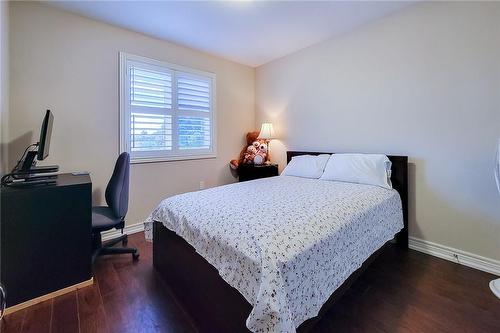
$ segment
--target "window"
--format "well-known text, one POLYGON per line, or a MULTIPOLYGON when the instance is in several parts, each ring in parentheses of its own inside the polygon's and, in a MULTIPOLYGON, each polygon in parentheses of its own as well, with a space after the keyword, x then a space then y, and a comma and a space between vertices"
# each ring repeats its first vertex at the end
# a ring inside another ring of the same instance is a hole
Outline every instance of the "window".
POLYGON ((215 74, 199 71, 142 57, 120 53, 120 145, 122 151, 128 151, 131 155, 132 162, 147 162, 215 157, 216 153, 215 144, 215 74))

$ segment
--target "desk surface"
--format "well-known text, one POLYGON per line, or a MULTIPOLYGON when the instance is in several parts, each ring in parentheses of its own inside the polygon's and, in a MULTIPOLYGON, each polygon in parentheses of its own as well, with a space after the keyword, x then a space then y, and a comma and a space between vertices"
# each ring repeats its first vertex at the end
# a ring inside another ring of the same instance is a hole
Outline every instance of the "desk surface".
POLYGON ((2 186, 2 192, 6 191, 10 192, 11 191, 24 191, 28 189, 42 189, 54 187, 68 186, 77 185, 87 184, 91 183, 90 175, 78 175, 76 176, 70 173, 64 173, 60 174, 57 174, 55 179, 53 179, 56 183, 39 185, 27 186, 12 187, 2 186))
POLYGON ((79 175, 75 176, 70 173, 63 173, 65 174, 60 174, 58 175, 56 180, 56 184, 55 184, 51 186, 59 186, 76 185, 90 183, 91 181, 90 177, 87 173, 87 175, 79 175))

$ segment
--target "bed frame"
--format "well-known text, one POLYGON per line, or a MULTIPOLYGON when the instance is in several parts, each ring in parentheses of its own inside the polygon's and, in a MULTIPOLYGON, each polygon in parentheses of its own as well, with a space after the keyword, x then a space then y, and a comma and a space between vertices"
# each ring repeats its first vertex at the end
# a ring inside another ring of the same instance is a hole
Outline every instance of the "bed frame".
MULTIPOLYGON (((252 307, 241 294, 222 279, 216 269, 201 256, 183 239, 159 223, 154 223, 153 232, 153 264, 155 269, 170 287, 178 300, 194 320, 198 328, 203 332, 249 332, 245 325, 246 319, 251 311, 252 307)), ((402 201, 404 228, 396 235, 394 242, 403 249, 408 249, 408 199, 407 156, 388 156, 392 163, 392 174, 391 179, 393 187, 399 192, 402 201)), ((299 326, 298 332, 309 332, 328 310, 336 300, 340 298, 378 255, 382 250, 382 248, 368 258, 330 297, 320 310, 318 316, 307 320, 299 326)), ((295 156, 308 154, 313 155, 322 154, 319 152, 287 151, 287 163, 295 156)))

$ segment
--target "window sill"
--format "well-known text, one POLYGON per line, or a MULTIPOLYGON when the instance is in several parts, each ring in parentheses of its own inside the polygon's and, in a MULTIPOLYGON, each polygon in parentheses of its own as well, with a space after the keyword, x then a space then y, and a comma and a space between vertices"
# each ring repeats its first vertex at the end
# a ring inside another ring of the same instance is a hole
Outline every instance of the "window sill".
POLYGON ((216 154, 212 154, 208 155, 207 153, 207 155, 185 156, 172 156, 168 157, 152 158, 131 158, 130 164, 135 164, 156 163, 169 162, 182 161, 191 160, 195 160, 214 159, 217 157, 216 154))

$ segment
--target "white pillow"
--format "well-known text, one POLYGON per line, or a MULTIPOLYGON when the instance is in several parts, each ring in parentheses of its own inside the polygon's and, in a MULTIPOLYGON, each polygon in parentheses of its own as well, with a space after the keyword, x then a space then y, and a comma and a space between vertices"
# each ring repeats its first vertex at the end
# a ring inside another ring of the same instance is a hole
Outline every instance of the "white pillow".
POLYGON ((317 179, 322 175, 326 165, 330 157, 330 154, 321 154, 316 156, 310 155, 304 155, 294 156, 286 167, 283 171, 281 175, 283 175, 317 179))
POLYGON ((392 164, 386 155, 378 154, 332 154, 320 179, 323 180, 330 180, 357 183, 380 186, 386 188, 391 189, 392 185, 390 181, 391 168, 392 164))

